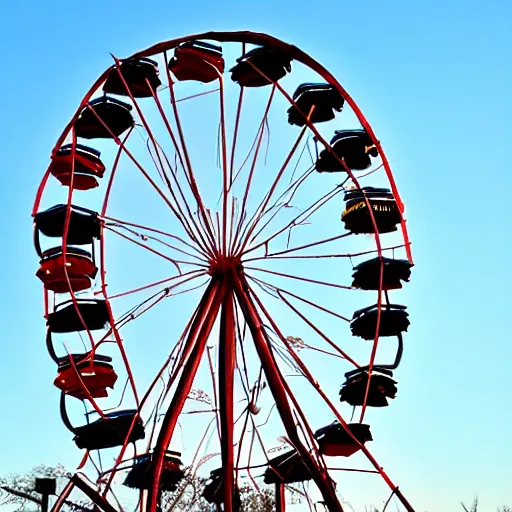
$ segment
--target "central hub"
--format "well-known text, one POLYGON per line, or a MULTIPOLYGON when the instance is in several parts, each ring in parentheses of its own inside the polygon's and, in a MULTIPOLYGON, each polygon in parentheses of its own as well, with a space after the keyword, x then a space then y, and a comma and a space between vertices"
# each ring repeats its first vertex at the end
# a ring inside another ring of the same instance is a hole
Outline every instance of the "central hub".
POLYGON ((238 274, 243 270, 243 266, 239 257, 227 257, 219 256, 217 259, 210 260, 208 273, 213 276, 224 276, 227 274, 238 274))

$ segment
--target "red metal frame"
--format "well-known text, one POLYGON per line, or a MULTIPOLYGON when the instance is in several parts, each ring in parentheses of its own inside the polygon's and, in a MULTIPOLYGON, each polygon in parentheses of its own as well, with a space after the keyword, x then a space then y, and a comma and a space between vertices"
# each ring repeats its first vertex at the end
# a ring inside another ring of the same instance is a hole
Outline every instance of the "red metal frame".
POLYGON ((235 322, 234 311, 234 299, 231 287, 232 283, 228 283, 226 293, 223 301, 220 322, 219 357, 219 404, 221 413, 220 418, 221 451, 222 456, 224 495, 224 504, 225 510, 233 510, 233 489, 237 483, 234 479, 234 432, 234 376, 236 352, 235 322))
POLYGON ((241 276, 235 276, 235 291, 238 302, 243 312, 254 342, 270 388, 288 436, 292 444, 301 456, 317 485, 327 505, 332 512, 343 511, 340 503, 336 496, 335 490, 326 473, 322 471, 319 465, 302 442, 299 436, 287 395, 283 379, 275 363, 269 348, 269 343, 263 328, 263 323, 249 294, 247 283, 242 281, 241 276))
MULTIPOLYGON (((279 212, 282 206, 261 227, 262 219, 282 178, 306 131, 310 130, 329 152, 333 150, 310 121, 312 110, 305 117, 305 124, 253 216, 247 220, 245 211, 254 176, 264 132, 264 126, 276 92, 280 93, 295 107, 295 102, 279 83, 273 82, 269 99, 250 154, 254 150, 239 214, 236 220, 236 197, 229 203, 229 195, 238 173, 234 174, 235 154, 245 88, 240 89, 232 145, 229 153, 226 130, 224 81, 219 73, 219 88, 202 94, 219 91, 219 103, 222 173, 222 208, 214 219, 204 204, 191 163, 177 105, 173 80, 169 70, 167 52, 184 41, 210 39, 222 42, 242 42, 244 55, 246 43, 276 47, 316 72, 340 92, 372 139, 378 150, 395 199, 402 216, 400 223, 405 244, 383 248, 369 199, 365 199, 375 232, 376 250, 356 253, 360 255, 376 252, 382 258, 383 251, 403 247, 411 264, 412 254, 403 213, 404 208, 383 148, 354 100, 327 70, 301 50, 264 34, 248 32, 206 32, 161 43, 131 57, 147 57, 163 52, 169 89, 169 98, 178 135, 174 131, 155 90, 151 93, 165 125, 188 185, 186 192, 172 172, 168 176, 150 126, 120 71, 119 60, 100 77, 85 97, 51 153, 56 153, 68 135, 72 135, 72 158, 74 162, 77 140, 72 126, 83 108, 89 107, 106 129, 109 129, 87 102, 112 70, 116 69, 155 150, 171 199, 160 188, 126 146, 132 130, 122 140, 110 133, 119 148, 108 184, 101 215, 100 260, 101 292, 107 304, 113 334, 122 357, 139 411, 171 360, 171 355, 142 399, 138 397, 134 379, 120 333, 114 319, 110 299, 136 292, 176 279, 171 278, 112 296, 107 295, 104 229, 108 229, 174 264, 183 279, 172 288, 209 272, 210 281, 175 350, 176 359, 163 398, 177 382, 154 447, 154 471, 153 484, 147 495, 146 512, 156 512, 159 499, 159 485, 165 454, 192 386, 214 324, 220 316, 220 333, 218 349, 218 398, 215 393, 216 414, 218 400, 223 481, 224 511, 233 512, 233 489, 237 485, 238 471, 247 470, 250 479, 256 484, 250 473, 253 443, 256 438, 266 452, 248 403, 236 464, 234 450, 234 383, 238 344, 241 351, 248 380, 240 332, 240 316, 250 332, 261 367, 265 376, 290 442, 301 456, 330 511, 343 511, 323 459, 318 453, 312 431, 300 406, 278 367, 264 323, 269 322, 290 355, 347 432, 351 434, 345 422, 281 332, 262 302, 249 285, 249 279, 273 290, 286 306, 336 350, 340 356, 358 367, 357 363, 290 302, 284 294, 345 321, 349 319, 290 291, 248 275, 247 271, 264 272, 273 276, 339 289, 348 289, 352 287, 257 267, 242 267, 250 261, 291 258, 348 258, 357 254, 289 255, 295 252, 333 242, 349 235, 344 234, 275 252, 268 252, 269 242, 310 217, 320 208, 339 194, 343 189, 334 189, 314 203, 285 226, 261 242, 257 242, 259 236, 279 212), (170 237, 195 251, 196 255, 151 236, 169 248, 196 259, 202 263, 174 259, 107 226, 105 220, 123 223, 107 216, 107 208, 116 169, 122 152, 126 154, 172 211, 190 240, 152 228, 130 223, 124 225, 170 237), (247 468, 239 468, 241 446, 250 417, 253 428, 247 468), (194 217, 185 192, 191 193, 199 210, 198 221, 194 217), (204 269, 181 274, 180 264, 195 265, 204 269), (263 246, 265 256, 246 257, 263 246)), ((122 461, 127 445, 125 440, 102 496, 77 476, 73 477, 54 507, 53 512, 58 512, 75 485, 106 512, 116 510, 105 500, 117 468, 122 461)), ((359 446, 376 470, 343 469, 347 471, 378 472, 409 512, 414 510, 364 445, 359 446)), ((367 372, 371 375, 379 340, 378 334, 382 307, 382 285, 384 266, 382 262, 380 272, 380 284, 377 294, 377 327, 367 372)), ((63 257, 66 264, 66 238, 70 223, 74 173, 73 162, 64 230, 63 257)), ((48 168, 38 189, 32 213, 37 213, 50 173, 48 168)), ((276 511, 285 511, 285 486, 276 485, 276 511)), ((309 171, 292 184, 293 195, 313 171, 309 171)), ((351 170, 335 155, 356 187, 361 188, 351 170)), ((359 421, 364 419, 370 379, 359 421)), ((94 351, 103 340, 95 344, 92 334, 86 330, 94 351)), ((67 275, 72 300, 78 313, 77 302, 67 275)), ((265 75, 249 62, 259 74, 265 75)), ((361 177, 376 171, 377 167, 361 177)), ((84 384, 85 394, 90 395, 84 384)))

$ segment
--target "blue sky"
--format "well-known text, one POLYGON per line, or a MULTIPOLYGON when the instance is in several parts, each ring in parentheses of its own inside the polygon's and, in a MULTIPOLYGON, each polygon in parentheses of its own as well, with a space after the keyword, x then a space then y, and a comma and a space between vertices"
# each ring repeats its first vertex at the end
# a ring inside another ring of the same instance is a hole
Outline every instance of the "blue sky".
POLYGON ((458 510, 458 502, 480 496, 483 512, 512 501, 509 466, 512 450, 508 438, 512 417, 507 363, 511 359, 509 310, 511 278, 508 257, 511 249, 510 232, 508 141, 512 133, 508 123, 512 110, 509 94, 512 86, 510 18, 512 5, 504 1, 417 1, 316 3, 263 0, 250 6, 241 2, 174 4, 157 0, 147 9, 139 2, 88 2, 87 6, 58 2, 47 4, 23 1, 2 6, 0 21, 0 53, 3 70, 0 88, 2 188, 0 225, 5 241, 1 256, 4 297, 2 315, 3 352, 0 361, 2 420, 0 427, 0 473, 23 471, 42 462, 76 465, 79 455, 57 417, 57 395, 51 384, 55 370, 45 351, 41 288, 34 274, 38 262, 32 246, 30 210, 38 183, 48 163, 49 152, 86 90, 111 61, 110 52, 122 57, 162 40, 206 30, 246 30, 263 31, 300 47, 324 64, 356 99, 385 147, 407 209, 408 224, 416 263, 406 297, 412 323, 399 376, 399 395, 382 419, 372 423, 375 442, 371 448, 418 511, 458 510))

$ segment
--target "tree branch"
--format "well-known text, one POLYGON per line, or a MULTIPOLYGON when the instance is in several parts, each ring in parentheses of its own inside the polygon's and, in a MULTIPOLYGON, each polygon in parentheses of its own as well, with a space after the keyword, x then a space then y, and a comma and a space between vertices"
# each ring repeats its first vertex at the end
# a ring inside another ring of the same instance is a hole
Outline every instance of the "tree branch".
MULTIPOLYGON (((36 504, 40 505, 42 504, 42 500, 30 494, 4 485, 0 485, 0 489, 12 495, 22 499, 30 501, 36 504)), ((66 499, 65 504, 71 507, 75 510, 83 512, 94 512, 90 508, 67 500, 66 499)))

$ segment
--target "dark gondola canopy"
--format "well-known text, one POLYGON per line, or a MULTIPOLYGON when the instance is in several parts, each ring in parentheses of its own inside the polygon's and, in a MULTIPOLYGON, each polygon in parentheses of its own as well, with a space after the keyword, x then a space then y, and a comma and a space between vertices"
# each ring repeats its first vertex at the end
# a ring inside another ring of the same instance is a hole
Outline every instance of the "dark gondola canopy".
POLYGON ((268 85, 281 79, 291 70, 291 62, 292 58, 281 50, 265 47, 259 47, 251 50, 241 57, 237 58, 237 64, 230 70, 232 80, 241 86, 246 87, 260 87, 268 85))
MULTIPOLYGON (((124 485, 128 487, 143 490, 150 489, 153 482, 154 467, 153 456, 152 452, 136 456, 133 466, 125 478, 124 485)), ((168 451, 165 452, 160 483, 160 491, 172 492, 176 490, 177 486, 184 476, 184 472, 182 469, 182 462, 180 458, 180 452, 168 451)))
POLYGON ((269 465, 264 474, 264 483, 269 484, 285 483, 289 484, 311 480, 312 478, 309 470, 298 453, 294 450, 284 453, 270 460, 269 465))
POLYGON ((105 138, 110 139, 118 137, 127 130, 134 126, 134 120, 131 112, 132 106, 128 104, 111 97, 104 96, 89 102, 87 106, 83 109, 76 120, 74 125, 76 136, 87 139, 105 138))
POLYGON ((358 190, 350 190, 345 195, 346 205, 341 217, 346 229, 355 234, 371 234, 375 233, 375 227, 368 209, 368 203, 371 209, 377 229, 380 234, 396 231, 398 225, 401 221, 401 214, 395 199, 390 191, 383 188, 365 187, 358 190))
POLYGON ((95 450, 115 447, 123 445, 133 421, 136 420, 133 428, 127 442, 134 442, 145 438, 145 433, 144 426, 136 410, 124 410, 105 414, 105 416, 95 421, 80 427, 74 429, 75 435, 74 440, 78 448, 91 450, 95 450))
MULTIPOLYGON (((402 332, 406 331, 410 323, 406 310, 406 306, 391 304, 382 305, 380 317, 379 329, 378 333, 379 337, 399 336, 402 332)), ((378 311, 377 305, 373 305, 354 312, 350 327, 353 335, 368 340, 373 340, 376 334, 377 327, 378 311)))
POLYGON ((57 305, 54 312, 50 313, 47 320, 48 326, 52 333, 66 333, 80 331, 87 329, 92 331, 102 329, 109 323, 109 313, 106 301, 99 299, 88 299, 76 298, 76 308, 73 300, 66 301, 57 305))
POLYGON ((340 402, 346 402, 353 406, 363 406, 367 388, 368 392, 366 405, 370 407, 384 407, 388 406, 388 399, 395 399, 397 391, 396 381, 392 379, 392 372, 385 372, 373 366, 371 378, 366 369, 360 371, 346 378, 340 391, 340 402), (367 382, 370 381, 369 388, 367 382))
POLYGON ((349 433, 339 422, 335 421, 334 423, 320 429, 314 434, 319 444, 320 453, 327 456, 342 456, 349 457, 360 449, 360 445, 372 440, 369 425, 358 423, 348 424, 349 433))
POLYGON ((346 172, 346 166, 351 170, 365 170, 372 164, 371 157, 378 157, 378 151, 368 133, 361 128, 356 130, 344 130, 336 131, 334 137, 330 140, 331 151, 326 148, 321 151, 315 165, 317 172, 346 172), (345 165, 339 161, 343 161, 345 165))
MULTIPOLYGON (((79 245, 92 244, 95 239, 99 238, 101 228, 97 213, 91 210, 73 205, 71 205, 71 210, 68 231, 66 239, 67 244, 74 245, 79 245)), ((63 238, 68 206, 63 204, 59 204, 36 214, 34 218, 34 222, 36 231, 48 237, 59 238, 63 238)))
POLYGON ((153 93, 156 94, 157 88, 162 84, 159 77, 158 66, 156 62, 147 58, 130 58, 121 61, 120 63, 112 68, 103 87, 103 92, 118 95, 129 96, 128 89, 133 97, 138 98, 152 97, 153 93))
POLYGON ((288 110, 288 121, 290 125, 304 126, 308 117, 311 123, 317 123, 329 121, 335 118, 335 112, 341 112, 344 104, 344 99, 337 89, 333 86, 329 84, 304 83, 297 88, 293 95, 293 99, 296 104, 291 106, 288 110))
POLYGON ((358 264, 354 269, 352 287, 366 290, 379 290, 380 285, 381 267, 383 268, 382 290, 389 290, 402 288, 402 281, 409 282, 411 271, 413 264, 406 260, 383 257, 377 257, 358 264))
MULTIPOLYGON (((202 497, 209 503, 215 504, 220 506, 224 501, 224 495, 223 476, 224 468, 218 468, 218 469, 211 471, 209 480, 203 490, 202 497)), ((241 506, 240 493, 237 485, 235 485, 233 489, 233 511, 239 511, 241 506)))
POLYGON ((70 364, 70 358, 72 358, 74 363, 78 364, 87 360, 93 359, 95 361, 108 363, 112 362, 112 358, 108 356, 96 354, 91 351, 82 353, 69 354, 65 356, 59 357, 52 355, 52 359, 54 359, 57 363, 59 367, 64 367, 70 364))

